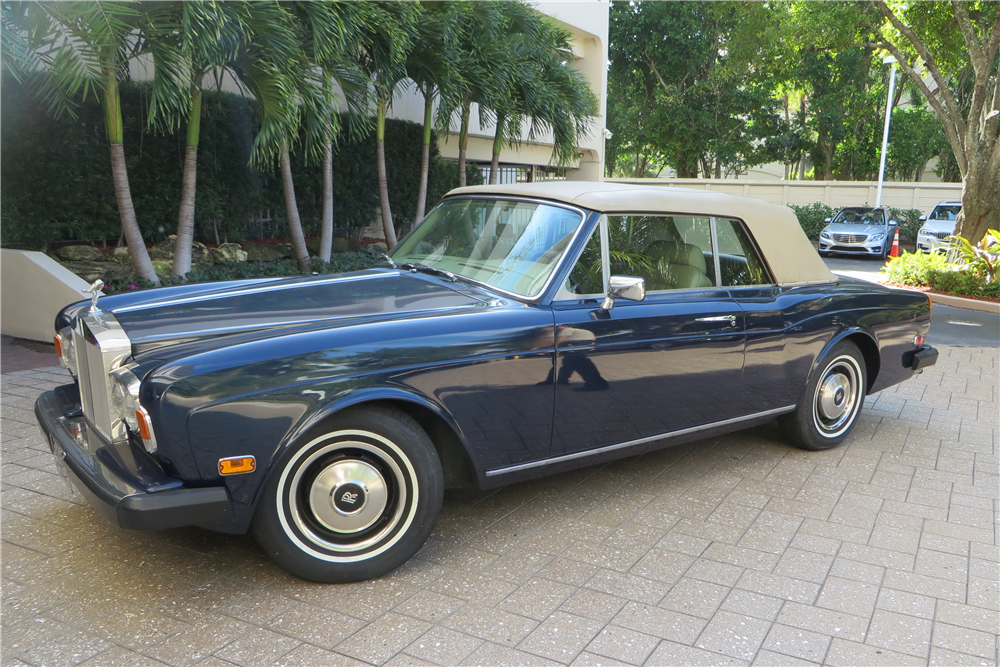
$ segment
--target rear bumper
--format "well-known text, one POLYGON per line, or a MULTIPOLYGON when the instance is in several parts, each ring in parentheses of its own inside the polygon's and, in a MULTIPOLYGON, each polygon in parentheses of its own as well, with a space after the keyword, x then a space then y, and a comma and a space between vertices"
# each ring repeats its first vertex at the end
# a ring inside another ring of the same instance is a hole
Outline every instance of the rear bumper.
POLYGON ((903 355, 903 365, 914 371, 918 371, 934 365, 938 357, 938 351, 934 348, 930 346, 924 346, 915 350, 908 352, 903 355))
POLYGON ((135 530, 157 530, 192 525, 202 525, 231 518, 234 512, 225 487, 184 488, 178 481, 165 476, 150 458, 124 444, 108 443, 98 432, 88 428, 86 421, 78 412, 79 395, 74 386, 69 385, 42 394, 35 403, 35 415, 53 453, 69 480, 101 515, 120 528, 135 530))

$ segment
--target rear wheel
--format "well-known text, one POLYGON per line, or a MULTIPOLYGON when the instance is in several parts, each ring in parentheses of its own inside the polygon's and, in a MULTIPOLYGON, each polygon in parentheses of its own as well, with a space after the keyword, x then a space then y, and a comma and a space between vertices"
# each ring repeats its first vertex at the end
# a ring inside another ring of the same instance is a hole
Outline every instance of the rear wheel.
POLYGON ((865 362, 859 348, 850 341, 842 341, 832 348, 817 365, 795 412, 781 418, 780 423, 787 438, 798 447, 809 450, 823 450, 837 446, 847 438, 855 423, 863 402, 867 383, 865 362))
POLYGON ((413 419, 398 409, 387 407, 353 409, 338 415, 305 437, 299 447, 293 449, 269 477, 255 515, 253 529, 257 541, 270 556, 291 573, 308 580, 326 583, 353 582, 377 577, 400 566, 420 548, 435 525, 443 498, 443 476, 438 456, 428 436, 413 419))

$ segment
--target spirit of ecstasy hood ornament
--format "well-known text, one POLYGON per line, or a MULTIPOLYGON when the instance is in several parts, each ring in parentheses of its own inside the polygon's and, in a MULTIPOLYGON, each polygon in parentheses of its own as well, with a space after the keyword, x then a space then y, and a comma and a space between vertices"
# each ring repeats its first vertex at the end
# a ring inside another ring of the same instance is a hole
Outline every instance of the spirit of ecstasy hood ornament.
POLYGON ((91 312, 96 314, 98 311, 98 299, 101 295, 100 290, 104 287, 105 283, 101 279, 97 279, 91 284, 89 288, 83 291, 84 294, 91 294, 91 312))

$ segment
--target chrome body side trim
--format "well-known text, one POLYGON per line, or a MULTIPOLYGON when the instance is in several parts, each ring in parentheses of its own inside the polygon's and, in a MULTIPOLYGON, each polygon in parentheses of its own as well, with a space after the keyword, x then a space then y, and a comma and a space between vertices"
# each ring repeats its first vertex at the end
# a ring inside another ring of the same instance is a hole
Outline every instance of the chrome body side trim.
POLYGON ((554 457, 546 459, 490 470, 486 472, 486 477, 491 477, 593 456, 659 440, 668 439, 711 429, 784 414, 794 411, 798 407, 793 405, 746 415, 734 418, 656 435, 616 444, 554 457))

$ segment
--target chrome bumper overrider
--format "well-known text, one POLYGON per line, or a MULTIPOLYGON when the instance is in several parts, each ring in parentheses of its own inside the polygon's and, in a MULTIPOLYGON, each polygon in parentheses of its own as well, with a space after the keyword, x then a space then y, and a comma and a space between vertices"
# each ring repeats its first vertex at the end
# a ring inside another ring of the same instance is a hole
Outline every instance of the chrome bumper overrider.
POLYGON ((227 490, 223 487, 185 488, 180 481, 166 476, 158 464, 141 449, 126 442, 111 443, 87 423, 80 413, 80 396, 76 385, 66 385, 42 394, 35 404, 35 415, 53 453, 68 474, 69 479, 99 513, 118 527, 135 530, 156 530, 191 525, 202 525, 230 518, 233 513, 227 490))

